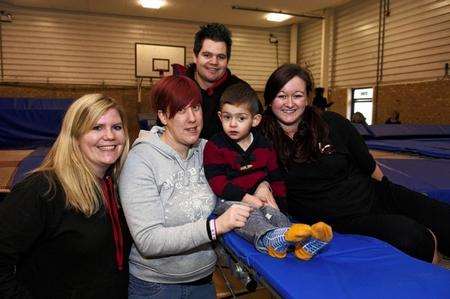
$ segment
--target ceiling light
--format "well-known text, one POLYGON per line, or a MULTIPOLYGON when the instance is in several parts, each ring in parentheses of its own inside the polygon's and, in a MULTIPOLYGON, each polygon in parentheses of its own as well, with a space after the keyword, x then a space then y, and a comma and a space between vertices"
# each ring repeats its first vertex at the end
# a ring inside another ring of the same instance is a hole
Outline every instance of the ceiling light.
POLYGON ((145 8, 154 9, 159 9, 166 4, 165 1, 166 0, 139 0, 139 4, 145 8))
POLYGON ((282 22, 288 19, 292 18, 292 16, 290 15, 279 13, 270 13, 266 15, 266 20, 274 22, 282 22))

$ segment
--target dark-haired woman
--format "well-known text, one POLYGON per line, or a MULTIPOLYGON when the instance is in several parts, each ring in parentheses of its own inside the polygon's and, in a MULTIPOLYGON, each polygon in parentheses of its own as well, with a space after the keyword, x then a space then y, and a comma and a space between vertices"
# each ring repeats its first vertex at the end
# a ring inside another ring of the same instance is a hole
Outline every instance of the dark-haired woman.
POLYGON ((264 135, 273 142, 286 173, 286 183, 288 191, 288 213, 302 222, 311 223, 323 220, 331 225, 336 232, 360 234, 374 237, 385 241, 414 257, 427 261, 437 261, 437 248, 446 255, 450 255, 450 209, 449 205, 390 182, 383 174, 368 150, 362 138, 348 120, 333 112, 321 112, 309 105, 313 82, 308 71, 294 64, 286 64, 274 71, 268 80, 264 94, 266 109, 261 128, 264 135))

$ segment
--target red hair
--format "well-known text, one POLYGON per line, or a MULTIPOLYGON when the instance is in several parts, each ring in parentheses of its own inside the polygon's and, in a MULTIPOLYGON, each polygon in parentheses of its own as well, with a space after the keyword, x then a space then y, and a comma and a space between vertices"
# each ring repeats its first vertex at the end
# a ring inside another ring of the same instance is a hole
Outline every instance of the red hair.
POLYGON ((156 83, 152 88, 150 96, 156 111, 169 112, 169 118, 173 118, 177 112, 188 106, 195 106, 201 104, 202 100, 201 94, 199 88, 195 82, 186 76, 167 76, 156 83))

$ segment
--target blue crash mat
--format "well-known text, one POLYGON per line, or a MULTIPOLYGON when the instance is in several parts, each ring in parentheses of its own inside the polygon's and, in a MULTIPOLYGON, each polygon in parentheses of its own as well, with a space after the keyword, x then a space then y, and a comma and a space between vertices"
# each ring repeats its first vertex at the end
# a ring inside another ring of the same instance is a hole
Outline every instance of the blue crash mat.
POLYGON ((421 299, 426 298, 450 298, 450 271, 418 260, 408 256, 388 244, 373 238, 363 236, 335 234, 334 239, 326 249, 311 260, 306 262, 298 260, 291 253, 285 259, 279 260, 258 252, 254 249, 253 245, 241 238, 236 233, 232 232, 223 236, 224 245, 236 255, 238 259, 256 272, 256 278, 263 279, 281 298, 364 298, 368 299, 391 298, 421 299))
POLYGON ((31 171, 38 167, 42 162, 50 149, 51 148, 45 147, 40 147, 35 150, 29 155, 20 162, 14 175, 12 182, 12 186, 19 182, 31 171))
POLYGON ((450 204, 450 160, 444 159, 377 159, 377 162, 380 166, 383 173, 393 182, 419 192, 424 193, 433 198, 444 201, 450 204))
POLYGON ((402 139, 370 140, 366 140, 367 146, 371 149, 388 151, 397 152, 404 152, 422 155, 431 157, 440 158, 450 159, 450 138, 423 138, 419 139, 402 139))
POLYGON ((394 125, 390 124, 378 124, 374 125, 368 126, 368 129, 373 136, 373 137, 385 139, 390 138, 404 138, 427 137, 431 136, 435 137, 439 136, 446 137, 450 137, 450 125, 429 125, 407 124, 394 125))

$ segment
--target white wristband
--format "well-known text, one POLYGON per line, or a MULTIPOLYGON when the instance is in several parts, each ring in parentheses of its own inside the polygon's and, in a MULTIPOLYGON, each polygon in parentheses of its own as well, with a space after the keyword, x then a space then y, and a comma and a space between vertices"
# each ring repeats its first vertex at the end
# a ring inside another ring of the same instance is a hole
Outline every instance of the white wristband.
POLYGON ((211 219, 209 222, 210 232, 211 230, 211 236, 212 240, 216 240, 217 238, 217 234, 215 222, 215 219, 211 219))

